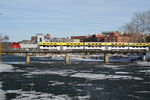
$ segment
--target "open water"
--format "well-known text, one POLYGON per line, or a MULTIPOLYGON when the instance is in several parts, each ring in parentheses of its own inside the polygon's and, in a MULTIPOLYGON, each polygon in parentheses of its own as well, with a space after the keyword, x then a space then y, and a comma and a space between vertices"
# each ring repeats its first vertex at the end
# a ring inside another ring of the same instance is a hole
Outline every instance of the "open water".
POLYGON ((150 100, 150 63, 144 62, 129 63, 129 59, 124 60, 126 63, 111 63, 105 64, 97 61, 91 62, 93 61, 77 61, 70 64, 66 65, 60 60, 51 60, 46 57, 32 58, 33 63, 26 65, 22 62, 26 59, 24 57, 16 56, 3 56, 2 59, 4 64, 0 64, 0 100, 150 100))

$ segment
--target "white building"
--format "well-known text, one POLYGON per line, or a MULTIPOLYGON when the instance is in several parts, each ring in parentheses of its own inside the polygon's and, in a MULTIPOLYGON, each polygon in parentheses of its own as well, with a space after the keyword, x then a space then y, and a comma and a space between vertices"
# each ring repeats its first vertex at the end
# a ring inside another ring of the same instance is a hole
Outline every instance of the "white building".
POLYGON ((41 33, 40 33, 35 36, 37 36, 37 40, 38 44, 40 42, 45 42, 44 35, 41 33))

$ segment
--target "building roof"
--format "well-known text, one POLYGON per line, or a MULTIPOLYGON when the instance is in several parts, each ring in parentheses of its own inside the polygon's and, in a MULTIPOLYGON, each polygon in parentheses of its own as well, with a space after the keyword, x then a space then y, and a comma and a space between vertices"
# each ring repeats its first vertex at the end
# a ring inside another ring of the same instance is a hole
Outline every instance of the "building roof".
POLYGON ((120 33, 120 31, 103 31, 105 32, 100 32, 103 33, 120 33))

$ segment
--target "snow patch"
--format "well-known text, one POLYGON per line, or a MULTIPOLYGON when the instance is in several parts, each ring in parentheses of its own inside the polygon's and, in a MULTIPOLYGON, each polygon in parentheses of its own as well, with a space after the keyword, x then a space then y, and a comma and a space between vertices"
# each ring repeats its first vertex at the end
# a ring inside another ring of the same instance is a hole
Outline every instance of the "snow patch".
POLYGON ((0 64, 0 72, 12 72, 10 71, 14 68, 13 67, 12 65, 4 64, 0 64))

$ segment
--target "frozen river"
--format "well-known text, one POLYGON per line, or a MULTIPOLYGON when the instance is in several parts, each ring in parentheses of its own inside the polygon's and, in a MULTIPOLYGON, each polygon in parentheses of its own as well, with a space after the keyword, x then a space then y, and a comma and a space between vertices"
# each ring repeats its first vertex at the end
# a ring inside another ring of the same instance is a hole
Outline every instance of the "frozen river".
MULTIPOLYGON (((68 65, 63 64, 63 62, 57 62, 48 64, 44 63, 32 63, 28 65, 21 64, 0 64, 0 98, 8 100, 150 100, 150 63, 146 62, 128 63, 120 63, 113 64, 115 63, 106 64, 95 62, 75 62, 68 65)), ((4 57, 3 59, 4 63, 11 58, 12 57, 7 57, 7 59, 4 57)), ((16 61, 13 59, 13 63, 16 61)), ((45 57, 41 59, 46 59, 45 57)))

